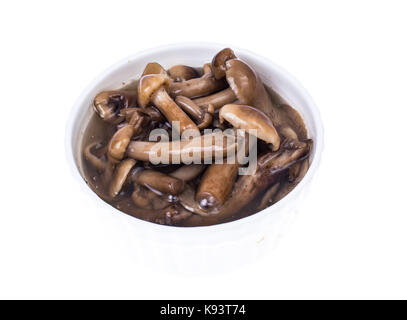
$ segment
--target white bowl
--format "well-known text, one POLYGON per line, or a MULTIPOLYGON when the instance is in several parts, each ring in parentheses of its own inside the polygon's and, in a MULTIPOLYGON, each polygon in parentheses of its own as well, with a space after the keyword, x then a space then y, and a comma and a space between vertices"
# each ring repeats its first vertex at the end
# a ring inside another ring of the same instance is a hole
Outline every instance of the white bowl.
MULTIPOLYGON (((310 159, 311 165, 306 175, 293 191, 277 203, 267 209, 245 218, 231 222, 212 226, 185 228, 158 225, 129 216, 104 202, 84 182, 82 160, 80 154, 82 135, 93 112, 92 103, 94 96, 102 90, 120 88, 123 82, 138 78, 148 62, 157 61, 166 68, 176 64, 185 64, 200 68, 205 62, 210 62, 215 53, 227 46, 218 44, 186 43, 156 48, 141 52, 124 59, 109 68, 95 79, 81 95, 74 106, 67 125, 66 142, 68 161, 74 177, 81 185, 84 191, 94 200, 95 210, 108 210, 119 222, 119 228, 125 230, 126 241, 142 263, 163 270, 190 273, 222 272, 251 262, 267 251, 286 230, 298 206, 318 167, 323 147, 323 129, 319 112, 310 96, 295 78, 269 60, 251 52, 233 47, 235 54, 255 69, 265 83, 275 90, 302 115, 308 129, 309 137, 313 139, 314 144, 310 159)), ((117 223, 111 226, 117 228, 117 223)))

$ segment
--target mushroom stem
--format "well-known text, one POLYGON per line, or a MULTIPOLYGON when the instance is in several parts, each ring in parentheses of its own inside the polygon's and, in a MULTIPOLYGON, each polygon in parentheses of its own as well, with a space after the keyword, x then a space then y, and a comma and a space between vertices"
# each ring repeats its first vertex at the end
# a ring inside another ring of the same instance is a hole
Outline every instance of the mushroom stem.
POLYGON ((238 173, 239 163, 238 162, 231 164, 226 163, 220 164, 211 164, 203 176, 196 194, 196 200, 203 209, 221 206, 229 195, 231 191, 238 173))
POLYGON ((202 173, 205 168, 205 165, 201 164, 192 164, 190 165, 185 165, 170 173, 170 176, 186 182, 192 180, 197 177, 202 173))
POLYGON ((234 139, 233 143, 228 143, 231 137, 221 132, 215 132, 215 133, 204 135, 188 140, 165 142, 163 142, 131 141, 127 149, 127 155, 132 158, 143 161, 149 161, 157 159, 162 159, 171 163, 183 163, 190 164, 191 162, 196 163, 195 160, 200 161, 199 163, 211 161, 217 155, 221 153, 224 157, 237 149, 237 140, 234 139))
POLYGON ((123 108, 129 108, 135 104, 137 95, 136 91, 124 90, 117 90, 115 91, 105 91, 101 92, 95 97, 93 105, 94 109, 99 116, 105 121, 116 124, 123 120, 123 117, 118 116, 119 111, 123 108))
POLYGON ((196 97, 204 96, 223 89, 227 87, 227 83, 224 79, 216 80, 213 76, 209 76, 204 74, 201 78, 196 78, 181 82, 176 82, 172 83, 170 91, 171 95, 175 97, 180 95, 191 98, 196 97))
POLYGON ((213 106, 210 105, 207 109, 199 106, 192 100, 186 97, 182 96, 176 96, 175 102, 187 113, 196 121, 198 122, 198 129, 203 129, 208 127, 212 122, 214 110, 213 106))
POLYGON ((166 194, 175 195, 179 194, 183 191, 184 187, 184 183, 183 181, 165 174, 158 171, 152 170, 143 170, 137 174, 133 179, 135 182, 148 188, 157 190, 161 192, 166 194))
POLYGON ((100 144, 100 142, 98 141, 96 142, 91 143, 85 147, 84 152, 84 156, 87 161, 94 167, 98 170, 100 171, 104 171, 106 169, 107 163, 92 153, 92 149, 99 146, 100 144))
POLYGON ((168 94, 167 91, 170 81, 168 77, 164 75, 153 74, 151 75, 146 75, 141 78, 138 85, 138 102, 141 107, 147 107, 148 104, 153 103, 170 123, 172 126, 174 121, 179 121, 180 126, 179 127, 180 134, 187 130, 191 130, 191 133, 195 135, 199 135, 199 131, 196 125, 172 99, 168 94))
POLYGON ((134 126, 129 124, 121 128, 117 131, 115 133, 110 140, 108 146, 108 157, 110 161, 117 162, 123 158, 127 148, 134 133, 134 126))
POLYGON ((211 95, 199 98, 192 100, 199 106, 206 106, 213 105, 214 109, 218 109, 226 104, 232 103, 233 102, 237 99, 235 94, 231 88, 226 89, 211 95))
POLYGON ((164 88, 160 88, 154 93, 152 97, 152 101, 163 114, 164 116, 172 125, 174 121, 180 121, 180 134, 187 130, 193 130, 197 132, 196 135, 199 135, 199 130, 195 124, 182 109, 180 109, 176 103, 172 99, 164 88))

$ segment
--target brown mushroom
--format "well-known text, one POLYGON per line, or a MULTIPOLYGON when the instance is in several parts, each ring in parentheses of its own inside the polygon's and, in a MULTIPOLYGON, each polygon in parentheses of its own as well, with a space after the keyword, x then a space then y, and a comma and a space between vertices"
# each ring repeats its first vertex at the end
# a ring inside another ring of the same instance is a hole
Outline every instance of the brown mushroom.
POLYGON ((146 141, 133 141, 129 143, 126 154, 132 158, 143 161, 149 161, 155 164, 156 160, 162 159, 171 163, 183 163, 190 164, 192 162, 197 163, 195 160, 204 162, 205 163, 211 162, 214 157, 219 154, 225 156, 234 152, 237 147, 237 141, 234 137, 222 132, 215 132, 211 134, 206 134, 199 137, 196 137, 190 140, 154 142, 146 141), (231 138, 235 139, 235 140, 231 142, 231 138))
POLYGON ((211 64, 212 63, 207 63, 203 65, 202 72, 203 72, 202 76, 205 77, 212 77, 213 75, 211 64))
POLYGON ((205 168, 205 165, 201 164, 192 164, 188 165, 185 165, 172 172, 169 174, 170 176, 186 182, 192 180, 197 177, 202 173, 205 168))
POLYGON ((237 100, 236 96, 234 92, 230 87, 219 92, 204 97, 198 98, 193 100, 197 105, 202 107, 205 106, 212 105, 215 110, 220 108, 221 107, 226 104, 231 103, 237 100))
POLYGON ((176 65, 172 67, 171 67, 168 72, 170 77, 175 81, 179 82, 182 81, 191 80, 189 79, 197 78, 199 75, 196 69, 192 67, 184 65, 176 65))
POLYGON ((101 119, 108 122, 113 123, 118 123, 124 119, 118 115, 122 108, 128 108, 133 106, 136 102, 136 98, 137 94, 136 91, 117 90, 115 91, 104 91, 100 93, 95 97, 93 105, 94 109, 101 119))
POLYGON ((175 97, 181 95, 190 98, 199 97, 207 95, 223 89, 227 87, 227 82, 223 79, 215 79, 212 74, 212 72, 208 67, 204 67, 204 74, 199 78, 195 78, 185 81, 172 83, 170 91, 171 96, 175 97))
POLYGON ((142 74, 142 76, 146 75, 155 74, 167 75, 167 72, 160 64, 156 62, 152 62, 147 64, 142 74))
POLYGON ((252 129, 257 130, 257 137, 273 145, 273 151, 279 150, 280 144, 280 138, 278 133, 268 116, 258 109, 251 106, 245 105, 229 104, 221 107, 219 114, 219 118, 221 123, 225 120, 232 124, 235 128, 240 129, 248 130, 252 129))
POLYGON ((148 169, 150 170, 144 170, 137 173, 132 179, 138 184, 148 188, 153 189, 165 194, 176 195, 182 192, 184 188, 184 183, 183 181, 165 174, 161 172, 148 169))
POLYGON ((127 177, 129 173, 136 163, 137 162, 133 159, 127 159, 120 162, 120 164, 116 167, 109 189, 109 196, 113 198, 117 195, 118 195, 126 181, 127 177))
POLYGON ((203 209, 214 207, 218 207, 223 204, 230 193, 238 173, 239 164, 237 163, 230 164, 226 163, 221 164, 213 164, 208 167, 203 176, 200 184, 197 191, 196 196, 196 200, 203 209))
POLYGON ((222 70, 223 78, 226 74, 226 79, 230 87, 217 93, 205 97, 194 99, 194 102, 200 106, 204 106, 212 104, 216 110, 226 104, 228 104, 238 100, 238 103, 245 104, 250 104, 256 99, 256 95, 260 92, 263 85, 254 72, 247 64, 237 59, 229 59, 222 62, 221 67, 216 68, 212 67, 213 70, 222 70))
POLYGON ((134 126, 129 124, 116 131, 110 140, 108 146, 108 157, 110 161, 116 162, 120 161, 124 156, 127 148, 134 133, 134 126))
POLYGON ((179 130, 181 135, 186 129, 193 135, 199 135, 199 131, 196 125, 174 101, 168 94, 167 92, 170 81, 168 77, 163 75, 146 75, 141 78, 138 87, 138 102, 140 106, 145 107, 150 103, 153 103, 161 112, 164 116, 172 125, 174 121, 179 121, 180 125, 179 130))
POLYGON ((201 130, 206 128, 210 126, 212 122, 214 111, 213 105, 209 105, 209 107, 200 107, 196 104, 190 99, 186 97, 182 96, 177 96, 175 101, 179 106, 197 122, 197 127, 201 130))
POLYGON ((225 48, 219 52, 215 55, 212 61, 212 70, 215 78, 218 79, 224 78, 226 73, 226 61, 236 58, 236 57, 233 51, 229 48, 225 48))
POLYGON ((242 175, 235 184, 232 193, 223 206, 204 209, 195 200, 195 192, 190 188, 186 188, 184 192, 179 196, 181 204, 188 210, 204 217, 204 218, 197 221, 193 221, 194 224, 211 224, 215 222, 223 221, 231 216, 245 207, 257 196, 271 185, 277 182, 283 172, 290 168, 292 165, 308 156, 309 152, 310 142, 290 141, 283 142, 282 147, 279 151, 267 153, 258 158, 256 172, 252 175, 242 175))
MULTIPOLYGON (((234 154, 232 159, 227 159, 222 163, 212 163, 205 172, 201 180, 196 193, 196 200, 203 209, 222 206, 221 205, 225 202, 231 191, 236 179, 240 165, 238 158, 234 154)), ((245 148, 244 152, 247 156, 250 147, 249 142, 249 135, 244 133, 245 139, 245 144, 239 146, 245 148)))
POLYGON ((271 120, 276 127, 279 128, 279 124, 273 104, 266 90, 262 81, 252 68, 244 62, 238 59, 232 59, 227 61, 226 62, 226 77, 230 86, 235 93, 239 103, 244 104, 251 105, 263 111, 271 120), (243 84, 252 84, 244 88, 243 84))

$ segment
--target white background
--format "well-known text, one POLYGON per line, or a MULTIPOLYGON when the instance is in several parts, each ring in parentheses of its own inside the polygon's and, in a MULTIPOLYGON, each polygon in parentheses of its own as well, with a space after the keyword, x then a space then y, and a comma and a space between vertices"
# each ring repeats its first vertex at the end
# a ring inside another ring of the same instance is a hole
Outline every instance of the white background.
POLYGON ((0 298, 203 298, 270 298, 407 298, 406 136, 407 106, 407 7, 403 1, 123 1, 3 1, 0 5, 1 164, 0 169, 0 298), (66 121, 74 101, 90 81, 105 68, 123 57, 154 46, 186 41, 226 42, 266 56, 292 73, 312 95, 320 109, 325 127, 325 150, 318 176, 294 226, 277 248, 256 264, 226 274, 197 277, 187 277, 156 273, 136 263, 117 232, 103 220, 71 176, 65 159, 64 138, 66 121))

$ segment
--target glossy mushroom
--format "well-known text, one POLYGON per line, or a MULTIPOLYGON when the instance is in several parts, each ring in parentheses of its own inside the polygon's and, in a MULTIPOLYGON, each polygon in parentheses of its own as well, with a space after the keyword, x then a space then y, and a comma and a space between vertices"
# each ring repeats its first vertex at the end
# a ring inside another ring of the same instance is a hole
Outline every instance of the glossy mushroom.
POLYGON ((219 92, 204 97, 193 99, 194 103, 201 107, 212 105, 215 110, 220 108, 221 107, 226 104, 231 103, 237 100, 236 96, 234 92, 230 87, 219 92))
POLYGON ((181 180, 170 176, 158 171, 152 170, 143 170, 136 174, 133 178, 134 182, 140 185, 147 187, 147 188, 157 190, 162 193, 166 194, 175 195, 179 194, 183 191, 184 187, 184 182, 181 180))
POLYGON ((199 78, 195 78, 185 81, 172 83, 170 91, 171 96, 175 97, 181 95, 190 98, 199 97, 207 95, 221 90, 227 87, 227 82, 223 79, 215 79, 210 70, 206 68, 206 72, 199 78))
POLYGON ((234 128, 248 130, 252 129, 257 130, 257 137, 268 143, 271 143, 273 147, 273 151, 279 150, 280 144, 280 138, 278 133, 269 117, 261 111, 251 106, 245 105, 229 104, 222 107, 219 112, 219 118, 221 123, 225 120, 232 124, 234 128))
POLYGON ((120 162, 120 164, 116 167, 109 189, 109 196, 113 198, 114 197, 118 195, 126 181, 128 175, 136 163, 137 162, 133 159, 127 159, 120 162))
POLYGON ((146 107, 151 103, 155 105, 169 122, 171 125, 175 121, 179 121, 180 126, 179 128, 180 134, 187 130, 193 134, 199 135, 199 130, 195 124, 187 115, 173 100, 168 94, 168 91, 170 80, 167 76, 153 74, 155 75, 146 75, 141 78, 138 87, 138 102, 141 107, 146 107))
POLYGON ((95 97, 93 105, 94 109, 99 116, 103 120, 112 123, 118 123, 124 119, 118 115, 122 108, 128 108, 133 106, 136 102, 136 98, 137 94, 136 91, 117 90, 115 91, 105 91, 101 92, 95 97))
POLYGON ((242 104, 249 104, 257 99, 256 95, 261 93, 261 87, 264 87, 260 79, 256 75, 254 71, 245 63, 237 59, 226 59, 226 56, 222 56, 222 64, 216 69, 212 64, 212 69, 222 73, 222 77, 225 77, 230 87, 226 89, 214 94, 204 97, 195 99, 194 102, 200 106, 204 106, 212 104, 216 110, 226 104, 227 104, 237 101, 242 104))
POLYGON ((129 124, 116 131, 110 140, 108 146, 108 159, 114 162, 118 162, 123 159, 124 156, 131 139, 134 133, 134 125, 129 124))
POLYGON ((176 103, 188 114, 197 122, 197 127, 201 130, 206 128, 210 126, 212 122, 214 111, 212 104, 207 107, 199 107, 194 101, 189 98, 182 96, 177 96, 175 100, 176 103))
POLYGON ((172 163, 176 161, 181 163, 185 163, 187 159, 189 165, 191 160, 192 162, 191 155, 197 156, 201 162, 210 162, 218 154, 225 156, 234 152, 237 148, 237 140, 229 135, 222 132, 216 132, 196 137, 190 140, 154 142, 146 141, 133 141, 129 143, 126 153, 129 157, 139 160, 152 162, 153 159, 158 159, 162 157, 172 163), (232 137, 234 140, 230 141, 232 137))
POLYGON ((172 80, 173 80, 177 82, 184 81, 199 77, 199 75, 196 69, 192 67, 184 65, 175 65, 168 70, 168 73, 172 80))
POLYGON ((236 58, 236 57, 232 49, 228 48, 225 48, 219 52, 215 55, 212 61, 212 71, 216 79, 220 79, 225 77, 226 73, 226 63, 228 60, 236 58))
POLYGON ((167 72, 160 64, 156 62, 152 62, 147 64, 142 74, 142 76, 146 75, 155 74, 167 75, 167 72))
POLYGON ((235 213, 241 210, 266 189, 271 185, 277 182, 281 175, 285 171, 298 161, 303 159, 308 156, 310 146, 308 142, 300 142, 286 141, 278 152, 270 152, 265 154, 258 158, 256 172, 252 175, 242 175, 235 184, 232 193, 222 207, 212 207, 207 210, 203 209, 195 199, 194 191, 188 188, 180 196, 180 203, 188 210, 204 217, 204 219, 199 219, 193 223, 205 225, 214 223, 214 221, 223 221, 229 218, 235 213))
POLYGON ((205 165, 201 164, 192 164, 188 165, 185 165, 170 173, 169 175, 180 180, 187 182, 194 179, 200 175, 203 171, 205 169, 205 165))
MULTIPOLYGON (((235 154, 230 164, 227 158, 223 163, 214 163, 209 166, 205 172, 201 180, 196 193, 196 200, 203 209, 208 209, 221 206, 225 202, 231 191, 238 175, 240 164, 235 154)), ((248 134, 245 134, 245 144, 239 146, 244 148, 245 155, 247 155, 250 147, 248 134)))
POLYGON ((203 176, 198 188, 196 195, 196 200, 203 209, 221 206, 229 195, 233 187, 233 185, 237 176, 239 167, 238 163, 229 164, 225 163, 223 164, 213 164, 208 167, 203 176))

